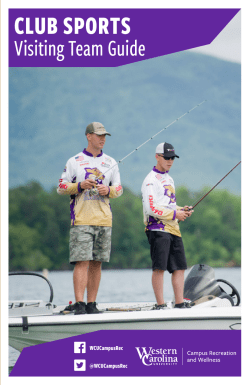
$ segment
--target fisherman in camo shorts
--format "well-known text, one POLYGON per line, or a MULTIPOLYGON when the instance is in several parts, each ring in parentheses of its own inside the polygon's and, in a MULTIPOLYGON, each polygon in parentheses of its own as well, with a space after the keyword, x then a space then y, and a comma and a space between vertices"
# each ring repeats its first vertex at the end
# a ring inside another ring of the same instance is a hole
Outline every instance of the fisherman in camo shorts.
POLYGON ((120 180, 120 176, 118 166, 115 160, 102 152, 106 139, 106 135, 112 136, 106 130, 102 124, 98 122, 93 122, 87 126, 85 134, 88 142, 87 148, 69 159, 59 181, 57 190, 58 194, 63 195, 68 194, 71 198, 70 204, 71 220, 70 239, 69 243, 70 253, 70 264, 74 265, 73 279, 75 296, 75 305, 70 305, 65 309, 73 311, 75 315, 82 314, 86 314, 101 313, 96 306, 96 299, 101 277, 101 268, 102 262, 109 262, 111 246, 112 216, 109 199, 121 196, 123 191, 120 180), (84 302, 85 289, 87 292, 87 303, 84 302))

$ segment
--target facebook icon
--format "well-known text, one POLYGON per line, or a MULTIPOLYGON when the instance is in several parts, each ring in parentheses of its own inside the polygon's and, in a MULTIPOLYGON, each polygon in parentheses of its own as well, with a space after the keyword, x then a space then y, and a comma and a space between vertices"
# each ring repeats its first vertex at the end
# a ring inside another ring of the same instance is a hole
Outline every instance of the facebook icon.
POLYGON ((86 353, 86 342, 74 342, 74 353, 86 353))

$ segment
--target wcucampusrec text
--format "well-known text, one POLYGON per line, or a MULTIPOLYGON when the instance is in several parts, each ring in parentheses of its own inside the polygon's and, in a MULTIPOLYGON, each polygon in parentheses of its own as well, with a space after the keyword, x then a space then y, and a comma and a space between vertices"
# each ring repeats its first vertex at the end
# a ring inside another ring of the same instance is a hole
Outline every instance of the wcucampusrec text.
POLYGON ((109 364, 97 363, 99 364, 94 363, 96 364, 91 364, 89 365, 90 369, 104 369, 102 368, 107 369, 127 369, 128 365, 126 364, 109 364))
POLYGON ((105 346, 89 346, 89 349, 93 351, 101 351, 99 350, 104 351, 122 351, 123 349, 123 347, 119 346, 113 346, 109 347, 105 346))

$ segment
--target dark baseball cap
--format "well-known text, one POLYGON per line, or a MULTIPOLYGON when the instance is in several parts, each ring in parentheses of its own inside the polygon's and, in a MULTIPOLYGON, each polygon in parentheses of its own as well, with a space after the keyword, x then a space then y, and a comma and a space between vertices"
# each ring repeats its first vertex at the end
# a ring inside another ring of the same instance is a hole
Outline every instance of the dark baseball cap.
POLYGON ((105 127, 101 123, 97 122, 91 122, 86 128, 85 135, 87 135, 89 133, 94 133, 98 135, 103 135, 103 134, 111 136, 111 134, 106 131, 105 127))
POLYGON ((165 142, 160 144, 156 147, 156 154, 163 154, 164 158, 168 158, 175 157, 179 158, 179 156, 175 154, 175 152, 174 147, 170 144, 165 142))

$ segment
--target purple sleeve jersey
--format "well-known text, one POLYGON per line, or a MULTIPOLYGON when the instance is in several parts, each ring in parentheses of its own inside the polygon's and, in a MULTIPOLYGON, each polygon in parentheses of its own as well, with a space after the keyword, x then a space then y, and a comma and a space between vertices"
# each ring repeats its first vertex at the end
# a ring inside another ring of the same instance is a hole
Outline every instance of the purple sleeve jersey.
POLYGON ((63 195, 67 194, 71 196, 70 209, 71 207, 71 225, 82 225, 105 226, 112 227, 112 215, 109 200, 109 198, 116 198, 122 195, 123 191, 121 184, 118 166, 114 159, 103 153, 94 158, 93 155, 84 150, 84 151, 69 159, 59 181, 57 189, 58 194, 63 195), (109 194, 106 196, 101 196, 98 194, 91 194, 91 190, 81 190, 80 184, 83 180, 94 178, 98 184, 103 184, 109 187, 109 194))
POLYGON ((176 211, 182 209, 182 208, 176 205, 176 201, 174 181, 167 172, 163 173, 159 172, 155 167, 147 176, 143 182, 141 192, 142 190, 143 210, 144 222, 147 230, 154 231, 164 231, 175 235, 181 237, 179 226, 176 217, 176 211))

